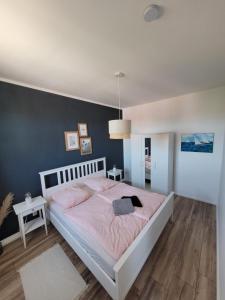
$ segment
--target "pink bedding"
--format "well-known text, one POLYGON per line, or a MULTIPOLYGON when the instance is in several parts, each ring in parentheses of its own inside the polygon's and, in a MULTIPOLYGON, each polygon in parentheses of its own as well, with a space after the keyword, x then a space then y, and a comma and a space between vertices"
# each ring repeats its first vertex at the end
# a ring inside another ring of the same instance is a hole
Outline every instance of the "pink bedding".
POLYGON ((145 160, 145 168, 150 169, 151 169, 151 161, 147 160, 145 160))
POLYGON ((106 191, 98 193, 98 196, 107 201, 111 204, 113 200, 119 199, 123 196, 128 196, 137 195, 140 200, 143 206, 142 208, 135 207, 135 212, 131 215, 134 215, 148 221, 160 206, 164 200, 165 200, 166 196, 156 193, 148 192, 144 190, 122 183, 119 184, 106 191))
POLYGON ((85 230, 100 243, 106 252, 110 255, 117 261, 120 257, 133 241, 143 228, 147 221, 146 219, 131 214, 120 216, 115 216, 113 211, 112 204, 108 201, 106 201, 98 196, 99 195, 94 195, 86 201, 82 203, 75 207, 69 209, 65 211, 66 216, 70 217, 70 220, 85 230))
POLYGON ((86 179, 82 181, 82 182, 90 188, 98 192, 104 191, 107 190, 112 187, 118 184, 119 183, 115 181, 104 177, 90 177, 86 179))
POLYGON ((92 194, 88 191, 75 186, 76 187, 71 187, 63 189, 52 194, 52 200, 59 204, 59 205, 65 209, 67 209, 77 205, 84 201, 86 201, 91 195, 92 194))

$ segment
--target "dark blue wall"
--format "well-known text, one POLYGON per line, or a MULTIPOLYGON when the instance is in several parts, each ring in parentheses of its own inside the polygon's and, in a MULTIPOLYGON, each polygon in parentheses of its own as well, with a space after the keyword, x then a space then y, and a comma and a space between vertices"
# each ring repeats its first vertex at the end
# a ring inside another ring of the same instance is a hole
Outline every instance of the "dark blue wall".
MULTIPOLYGON (((41 188, 38 172, 70 164, 102 157, 106 155, 107 161, 107 169, 111 168, 115 163, 118 167, 123 167, 123 144, 121 140, 110 140, 108 133, 108 120, 118 118, 118 110, 103 106, 35 90, 6 83, 0 81, 0 193, 0 203, 6 194, 10 191, 15 194, 15 204, 24 200, 24 193, 30 191, 34 197, 41 194, 41 188), (93 155, 80 156, 80 150, 65 152, 64 135, 64 131, 72 131, 77 130, 77 122, 86 122, 88 125, 88 134, 92 137, 93 155)), ((18 225, 16 216, 12 212, 2 226, 0 234, 0 240, 18 231, 18 225)))

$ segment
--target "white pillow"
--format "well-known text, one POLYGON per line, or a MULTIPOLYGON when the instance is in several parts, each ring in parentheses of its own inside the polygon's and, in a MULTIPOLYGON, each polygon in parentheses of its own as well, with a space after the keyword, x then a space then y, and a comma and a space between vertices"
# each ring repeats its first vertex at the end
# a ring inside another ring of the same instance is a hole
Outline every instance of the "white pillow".
POLYGON ((71 187, 60 190, 52 194, 52 200, 56 202, 58 204, 65 209, 73 207, 88 199, 91 195, 89 192, 78 187, 71 187))
POLYGON ((119 183, 113 180, 109 179, 108 179, 104 177, 90 177, 82 181, 85 184, 90 188, 98 192, 101 192, 106 190, 118 184, 119 183))

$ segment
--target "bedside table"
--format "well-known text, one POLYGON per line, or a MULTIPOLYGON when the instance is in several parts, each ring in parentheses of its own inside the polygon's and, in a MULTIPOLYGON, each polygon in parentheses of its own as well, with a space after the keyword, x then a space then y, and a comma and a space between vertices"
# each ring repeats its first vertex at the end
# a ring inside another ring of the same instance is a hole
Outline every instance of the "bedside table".
POLYGON ((47 202, 43 197, 39 196, 38 197, 32 198, 32 203, 28 206, 25 201, 12 206, 18 218, 19 225, 21 236, 23 240, 24 246, 25 249, 26 247, 26 234, 44 225, 45 227, 46 235, 48 234, 47 227, 45 210, 45 206, 47 202), (24 217, 34 213, 39 211, 39 217, 32 220, 28 222, 24 222, 24 217))
POLYGON ((108 171, 107 172, 108 179, 110 176, 113 177, 114 180, 116 180, 116 177, 119 176, 120 176, 120 182, 122 179, 122 169, 117 169, 114 171, 113 169, 108 171))

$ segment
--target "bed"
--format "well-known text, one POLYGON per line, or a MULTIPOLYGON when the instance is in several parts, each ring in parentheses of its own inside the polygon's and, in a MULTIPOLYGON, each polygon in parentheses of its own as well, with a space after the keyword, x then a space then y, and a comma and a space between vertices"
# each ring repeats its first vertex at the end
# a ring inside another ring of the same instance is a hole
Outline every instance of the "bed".
MULTIPOLYGON (((47 214, 51 223, 52 223, 74 250, 84 263, 94 275, 112 298, 116 300, 120 300, 124 299, 149 255, 164 227, 173 213, 173 206, 174 194, 172 191, 164 200, 151 217, 143 222, 140 232, 124 251, 116 259, 103 247, 89 234, 79 224, 75 224, 71 219, 65 219, 62 209, 55 203, 50 202, 47 214)), ((85 178, 106 176, 106 158, 98 159, 46 171, 40 172, 40 176, 43 196, 48 200, 51 199, 52 194, 74 184, 81 183, 85 178), (48 176, 56 175, 56 182, 54 186, 48 188, 48 176)), ((88 201, 103 201, 104 205, 112 205, 105 200, 110 201, 115 195, 118 196, 120 192, 123 193, 129 188, 123 183, 119 183, 123 185, 93 195, 83 205, 88 207, 88 201)), ((81 210, 82 205, 79 206, 81 210)))

